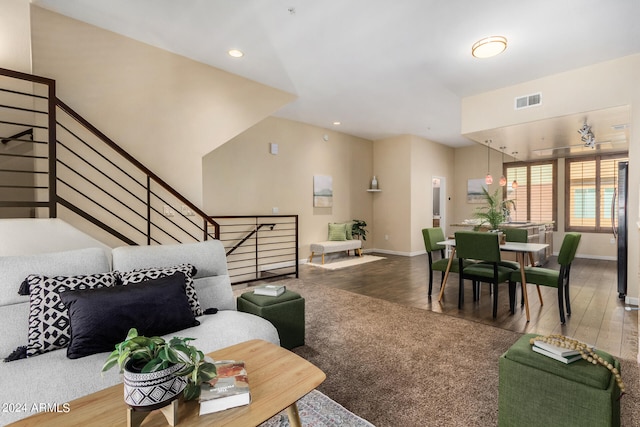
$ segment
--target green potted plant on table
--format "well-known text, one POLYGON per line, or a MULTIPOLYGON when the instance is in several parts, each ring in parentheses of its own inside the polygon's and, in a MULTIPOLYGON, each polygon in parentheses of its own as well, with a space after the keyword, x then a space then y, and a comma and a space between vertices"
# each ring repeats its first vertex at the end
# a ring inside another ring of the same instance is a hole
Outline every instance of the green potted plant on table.
POLYGON ((147 410, 157 409, 178 398, 183 389, 184 400, 190 400, 198 398, 200 394, 200 386, 204 381, 208 381, 216 376, 215 364, 205 361, 204 353, 189 343, 194 338, 185 338, 175 337, 168 341, 160 337, 149 337, 139 336, 136 329, 132 327, 129 331, 125 340, 115 346, 115 350, 109 355, 101 371, 106 371, 117 365, 124 376, 125 402, 135 408, 143 408, 147 410), (160 390, 154 394, 154 390, 160 390))
POLYGON ((488 205, 478 208, 474 215, 477 218, 481 220, 480 225, 475 228, 477 230, 483 225, 488 223, 491 231, 497 232, 501 224, 504 223, 510 206, 514 206, 516 204, 511 200, 500 201, 499 194, 500 189, 496 189, 494 193, 490 194, 487 189, 483 186, 483 193, 488 205))

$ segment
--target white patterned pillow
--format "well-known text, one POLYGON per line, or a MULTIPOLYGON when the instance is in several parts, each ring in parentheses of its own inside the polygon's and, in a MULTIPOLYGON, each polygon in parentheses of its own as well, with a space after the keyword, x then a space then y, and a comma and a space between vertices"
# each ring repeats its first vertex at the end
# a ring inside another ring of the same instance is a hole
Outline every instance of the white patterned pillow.
POLYGON ((38 355, 49 351, 66 347, 70 340, 69 318, 67 309, 60 299, 59 294, 68 290, 87 290, 115 286, 117 282, 117 275, 113 272, 79 276, 64 276, 48 277, 40 275, 30 275, 25 280, 28 285, 30 300, 29 327, 27 348, 26 353, 27 357, 38 355))
POLYGON ((203 314, 194 286, 193 277, 196 273, 196 268, 190 264, 182 264, 172 267, 162 267, 133 270, 128 272, 118 272, 122 285, 126 285, 138 283, 148 280, 161 278, 170 276, 178 272, 184 273, 186 280, 186 294, 193 314, 197 317, 203 314))

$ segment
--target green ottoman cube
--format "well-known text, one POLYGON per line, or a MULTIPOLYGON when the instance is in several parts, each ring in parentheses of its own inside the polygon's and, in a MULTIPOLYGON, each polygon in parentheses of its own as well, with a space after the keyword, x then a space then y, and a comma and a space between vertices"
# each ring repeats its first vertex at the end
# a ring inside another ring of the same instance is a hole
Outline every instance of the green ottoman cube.
MULTIPOLYGON (((591 364, 583 359, 569 364, 565 364, 533 351, 529 342, 537 334, 527 334, 520 338, 499 360, 499 426, 591 426, 620 426, 620 390, 615 380, 615 376, 604 366, 591 364)), ((599 355, 620 370, 620 363, 610 355, 602 351, 596 350, 599 355)))
POLYGON ((237 300, 237 307, 239 311, 245 312, 257 315, 271 322, 276 328, 278 332, 281 346, 288 349, 304 345, 305 341, 305 300, 297 293, 287 290, 281 295, 277 297, 257 295, 252 292, 248 292, 241 295, 237 300))

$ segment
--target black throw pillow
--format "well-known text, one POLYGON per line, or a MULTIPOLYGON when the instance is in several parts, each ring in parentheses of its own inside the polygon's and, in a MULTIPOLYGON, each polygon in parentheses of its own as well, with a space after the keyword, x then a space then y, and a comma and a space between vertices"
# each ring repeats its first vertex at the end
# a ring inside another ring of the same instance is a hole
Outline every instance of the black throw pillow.
POLYGON ((199 325, 192 312, 185 290, 186 276, 178 272, 170 276, 150 280, 127 286, 63 292, 59 296, 69 311, 71 338, 67 351, 67 358, 74 359, 97 353, 113 351, 116 344, 124 340, 130 328, 137 328, 139 335, 150 336, 158 336, 199 325))

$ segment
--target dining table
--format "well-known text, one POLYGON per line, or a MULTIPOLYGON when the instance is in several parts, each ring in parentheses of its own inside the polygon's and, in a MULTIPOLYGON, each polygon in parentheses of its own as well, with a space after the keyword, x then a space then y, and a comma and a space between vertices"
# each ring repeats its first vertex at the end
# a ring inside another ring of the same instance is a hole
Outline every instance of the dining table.
MULTIPOLYGON (((516 254, 516 260, 520 265, 522 289, 524 300, 527 323, 530 321, 530 315, 526 285, 525 261, 528 254, 532 266, 534 265, 533 254, 539 251, 547 248, 550 244, 540 243, 534 243, 512 242, 508 241, 500 245, 500 251, 513 252, 516 254)), ((442 300, 451 265, 455 255, 455 249, 456 243, 455 239, 449 239, 436 243, 447 247, 449 254, 449 259, 441 287, 438 302, 442 300)), ((538 293, 542 305, 542 299, 539 288, 538 293)))

